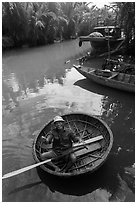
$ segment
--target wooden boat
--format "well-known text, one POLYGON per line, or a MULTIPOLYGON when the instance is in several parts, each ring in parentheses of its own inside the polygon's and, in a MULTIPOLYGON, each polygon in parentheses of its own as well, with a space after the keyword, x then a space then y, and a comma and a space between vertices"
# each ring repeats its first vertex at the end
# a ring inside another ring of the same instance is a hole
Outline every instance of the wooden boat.
POLYGON ((96 70, 96 69, 83 66, 78 65, 78 66, 73 65, 79 73, 80 73, 88 79, 93 81, 99 84, 110 87, 118 89, 123 91, 134 92, 135 92, 135 75, 132 75, 123 73, 115 72, 108 70, 96 70))
MULTIPOLYGON (((104 163, 108 156, 112 147, 113 141, 113 136, 112 132, 105 122, 98 118, 93 116, 81 113, 71 113, 73 114, 68 114, 62 116, 65 121, 65 128, 71 129, 77 136, 81 137, 84 142, 84 146, 82 142, 82 144, 76 144, 78 143, 73 144, 73 149, 77 157, 77 159, 76 163, 72 165, 70 169, 69 168, 67 172, 56 172, 49 167, 48 164, 43 165, 39 166, 45 171, 51 174, 62 177, 68 177, 82 175, 88 173, 90 173, 96 170, 104 163)), ((34 141, 33 148, 33 152, 34 158, 36 162, 40 162, 42 161, 40 156, 42 152, 49 151, 50 147, 42 142, 42 136, 44 131, 47 136, 51 130, 51 126, 53 121, 50 121, 41 131, 34 141)), ((55 162, 58 166, 59 168, 63 168, 65 164, 65 163, 62 158, 61 160, 55 162)))
POLYGON ((105 49, 106 48, 107 50, 108 46, 108 41, 109 39, 109 44, 110 48, 114 48, 112 47, 117 46, 122 42, 123 42, 125 38, 123 37, 121 37, 121 29, 119 27, 115 26, 98 26, 100 27, 95 27, 93 31, 93 33, 92 33, 87 36, 80 36, 79 39, 79 46, 81 46, 83 41, 84 42, 86 41, 90 42, 92 48, 93 47, 95 49, 101 48, 105 49))

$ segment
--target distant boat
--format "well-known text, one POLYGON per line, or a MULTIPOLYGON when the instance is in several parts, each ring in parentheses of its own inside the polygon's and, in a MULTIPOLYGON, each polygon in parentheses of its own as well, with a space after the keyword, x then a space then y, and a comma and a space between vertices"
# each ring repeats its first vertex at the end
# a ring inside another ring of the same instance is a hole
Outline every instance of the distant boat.
POLYGON ((73 65, 79 73, 80 73, 88 79, 93 81, 99 84, 110 87, 121 90, 131 92, 135 92, 135 75, 133 75, 122 73, 112 71, 108 70, 99 70, 92 68, 87 67, 78 65, 79 66, 73 65))
MULTIPOLYGON (((48 166, 48 163, 40 166, 44 171, 56 176, 62 177, 66 178, 76 176, 80 176, 89 173, 91 173, 98 169, 106 160, 109 155, 110 152, 113 144, 113 134, 111 130, 105 122, 98 118, 97 117, 86 114, 80 113, 69 113, 71 114, 64 115, 62 116, 65 121, 65 125, 64 123, 65 128, 69 129, 74 132, 74 134, 81 138, 84 142, 85 143, 74 143, 72 148, 70 148, 74 151, 77 158, 76 162, 70 167, 67 172, 57 172, 52 169, 48 166)), ((42 141, 42 137, 43 133, 44 132, 46 136, 50 133, 52 126, 53 121, 51 121, 47 124, 46 124, 39 134, 35 139, 33 145, 33 154, 34 158, 37 163, 41 162, 41 153, 51 150, 52 147, 50 145, 46 144, 42 141)), ((54 161, 53 162, 61 169, 63 169, 66 164, 66 162, 62 159, 54 161)))
POLYGON ((87 36, 80 36, 79 39, 79 46, 82 46, 82 42, 89 41, 91 45, 94 49, 103 48, 103 49, 108 48, 108 40, 109 42, 110 49, 114 47, 119 45, 125 39, 123 35, 122 37, 122 33, 120 27, 116 26, 98 26, 100 27, 95 27, 92 33, 87 36))

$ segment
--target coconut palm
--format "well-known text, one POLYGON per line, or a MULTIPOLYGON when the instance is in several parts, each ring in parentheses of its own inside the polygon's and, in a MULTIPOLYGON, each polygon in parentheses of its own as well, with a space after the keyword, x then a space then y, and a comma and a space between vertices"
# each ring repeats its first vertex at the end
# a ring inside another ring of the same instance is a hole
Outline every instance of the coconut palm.
POLYGON ((112 8, 115 9, 116 16, 116 20, 119 24, 123 30, 125 35, 125 46, 124 50, 128 52, 130 52, 130 54, 135 54, 135 2, 117 2, 112 4, 112 8))
POLYGON ((126 38, 126 49, 131 50, 129 51, 135 52, 135 23, 135 2, 120 2, 122 3, 118 3, 118 8, 119 6, 120 12, 119 19, 121 23, 121 25, 124 29, 125 34, 126 38))
POLYGON ((65 39, 70 39, 71 37, 76 35, 77 29, 78 15, 77 11, 78 13, 78 9, 81 5, 81 3, 77 2, 62 2, 60 3, 62 14, 62 16, 66 19, 67 23, 67 25, 64 30, 64 33, 63 34, 65 39))
POLYGON ((30 3, 29 6, 27 4, 27 8, 29 19, 29 30, 28 35, 29 43, 32 45, 40 45, 50 43, 54 41, 55 30, 54 23, 55 19, 56 21, 56 16, 54 12, 50 12, 46 3, 41 3, 37 2, 39 3, 30 3))
POLYGON ((80 19, 79 22, 79 35, 86 35, 90 34, 93 30, 93 29, 97 24, 98 19, 99 15, 100 14, 98 8, 97 10, 95 6, 92 6, 91 8, 87 10, 86 8, 83 13, 83 14, 80 19))
POLYGON ((27 22, 27 16, 24 8, 22 4, 23 3, 14 2, 16 3, 4 2, 2 4, 2 12, 3 10, 2 17, 2 28, 3 36, 5 36, 5 35, 12 38, 14 42, 15 46, 18 46, 24 42, 26 38, 27 22))

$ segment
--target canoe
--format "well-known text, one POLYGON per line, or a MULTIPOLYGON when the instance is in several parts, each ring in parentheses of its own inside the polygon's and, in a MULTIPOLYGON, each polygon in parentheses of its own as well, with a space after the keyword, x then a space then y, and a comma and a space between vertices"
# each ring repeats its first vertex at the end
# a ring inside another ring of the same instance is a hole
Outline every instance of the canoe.
POLYGON ((88 79, 99 84, 113 88, 118 89, 124 91, 131 92, 135 92, 135 75, 132 75, 118 72, 114 72, 109 70, 99 70, 92 68, 87 67, 79 65, 78 66, 74 65, 73 66, 77 71, 88 79))
MULTIPOLYGON (((62 116, 65 121, 65 128, 70 129, 72 130, 74 134, 80 137, 81 137, 84 142, 84 144, 74 143, 72 148, 75 153, 77 157, 77 159, 75 163, 70 167, 67 172, 56 172, 49 167, 48 164, 45 164, 40 166, 44 171, 56 176, 63 177, 68 177, 77 176, 89 173, 91 173, 98 169, 106 160, 111 150, 113 143, 113 135, 111 130, 105 122, 98 118, 97 117, 86 114, 80 113, 72 113, 70 114, 64 115, 62 116)), ((33 155, 36 162, 41 162, 41 153, 48 151, 51 147, 51 146, 43 143, 42 138, 43 133, 44 131, 47 136, 51 130, 51 126, 53 121, 50 121, 41 131, 35 139, 33 145, 33 155)), ((63 159, 58 160, 60 161, 53 161, 61 170, 65 165, 65 163, 63 159)))

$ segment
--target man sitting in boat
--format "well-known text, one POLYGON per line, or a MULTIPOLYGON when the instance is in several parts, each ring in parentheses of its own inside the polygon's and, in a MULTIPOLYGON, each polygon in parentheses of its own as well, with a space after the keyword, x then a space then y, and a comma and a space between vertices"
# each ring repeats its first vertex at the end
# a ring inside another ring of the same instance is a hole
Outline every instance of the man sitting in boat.
MULTIPOLYGON (((46 138, 43 136, 42 136, 44 140, 45 143, 48 144, 52 143, 52 150, 47 152, 42 153, 41 157, 43 161, 44 160, 54 158, 57 156, 61 155, 63 152, 72 147, 72 142, 81 142, 81 140, 80 138, 75 136, 72 131, 65 128, 64 125, 64 119, 60 116, 56 116, 53 121, 53 128, 51 132, 46 138)), ((67 171, 76 160, 76 158, 75 153, 69 153, 69 154, 63 157, 64 160, 65 158, 66 164, 65 172, 67 171)), ((49 165, 55 169, 55 171, 61 171, 53 162, 49 162, 48 165, 49 165)))

